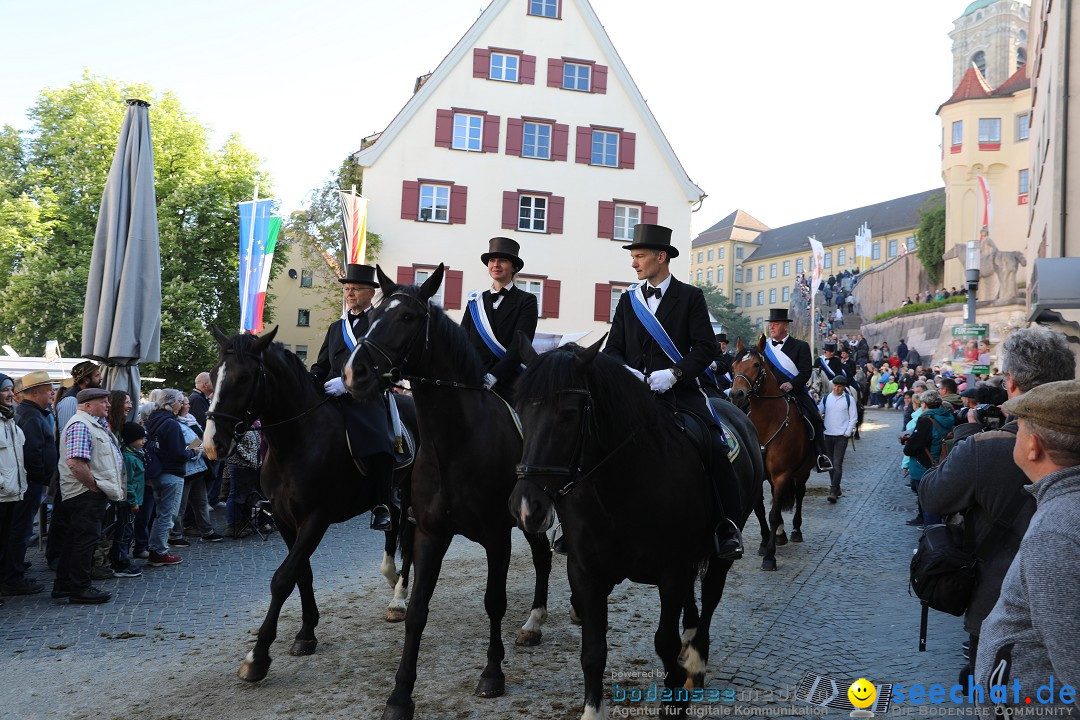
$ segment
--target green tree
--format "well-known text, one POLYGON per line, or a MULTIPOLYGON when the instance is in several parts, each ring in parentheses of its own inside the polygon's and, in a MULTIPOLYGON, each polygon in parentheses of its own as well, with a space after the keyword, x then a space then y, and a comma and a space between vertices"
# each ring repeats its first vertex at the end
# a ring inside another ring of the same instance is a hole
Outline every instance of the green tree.
POLYGON ((945 249, 946 221, 946 205, 943 197, 937 197, 928 201, 919 210, 921 221, 916 233, 917 247, 917 256, 926 270, 930 282, 936 284, 941 276, 943 268, 942 256, 945 249))
POLYGON ((723 325, 724 330, 729 340, 730 348, 734 348, 737 340, 741 339, 746 346, 756 342, 759 334, 753 329, 750 322, 732 302, 714 285, 694 283, 703 292, 709 310, 715 321, 723 325))
POLYGON ((0 134, 0 260, 15 272, 0 280, 0 333, 25 353, 41 353, 47 339, 58 339, 65 356, 80 354, 84 294, 100 204, 126 108, 123 101, 133 96, 149 101, 162 267, 161 362, 144 365, 142 374, 163 376, 169 384, 186 388, 200 370, 208 370, 216 361, 217 347, 208 329, 213 322, 228 330, 239 326, 237 203, 250 198, 257 182, 262 196, 270 195, 270 184, 258 158, 234 134, 217 151, 209 147, 209 131, 169 92, 157 93, 148 85, 131 85, 87 73, 66 87, 43 91, 29 113, 33 126, 23 135, 7 127, 0 134))

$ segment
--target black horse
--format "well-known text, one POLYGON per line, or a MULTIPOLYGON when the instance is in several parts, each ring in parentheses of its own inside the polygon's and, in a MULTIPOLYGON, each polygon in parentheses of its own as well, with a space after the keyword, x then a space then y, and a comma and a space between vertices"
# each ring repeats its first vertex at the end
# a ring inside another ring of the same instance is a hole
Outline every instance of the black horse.
MULTIPOLYGON (((585 681, 584 718, 606 717, 602 683, 607 653, 607 603, 612 587, 626 579, 659 587, 660 621, 653 641, 666 671, 665 686, 673 692, 664 709, 679 714, 686 702, 674 692, 681 687, 702 687, 709 653, 711 618, 720 600, 732 561, 713 558, 714 529, 719 521, 714 491, 686 419, 664 411, 645 386, 617 361, 599 351, 601 341, 586 349, 573 345, 535 357, 525 346, 519 349, 528 366, 516 387, 525 439, 518 482, 511 497, 510 510, 523 529, 540 533, 551 526, 556 508, 564 531, 573 606, 583 620, 581 662, 585 681), (701 576, 701 615, 695 610, 694 583, 701 576), (685 621, 681 647, 679 628, 680 613, 685 621)), ((720 482, 738 482, 743 507, 726 509, 741 527, 753 509, 761 504, 762 472, 757 436, 747 418, 731 404, 719 400, 715 405, 737 436, 742 449, 733 464, 722 468, 720 482)))
MULTIPOLYGON (((395 685, 382 718, 388 719, 412 718, 414 709, 412 698, 420 639, 427 622, 429 605, 445 553, 453 537, 460 534, 485 547, 489 569, 484 602, 490 623, 487 662, 475 693, 480 697, 494 697, 504 694, 502 620, 507 606, 506 589, 513 523, 504 510, 515 481, 515 467, 521 456, 521 438, 508 406, 497 395, 482 388, 483 369, 462 328, 429 301, 441 285, 444 269, 442 265, 420 286, 399 286, 377 268, 384 299, 346 368, 346 385, 360 398, 373 397, 402 376, 409 378, 419 417, 422 440, 416 457, 410 502, 416 520, 413 594, 406 617, 406 636, 395 685)), ((532 550, 536 579, 532 611, 516 642, 529 645, 539 643, 541 623, 545 620, 551 552, 544 534, 525 534, 532 550)))
MULTIPOLYGON (((271 502, 274 519, 290 551, 271 579, 271 604, 258 633, 257 643, 239 668, 239 677, 252 682, 265 678, 271 661, 268 649, 276 637, 280 609, 296 585, 299 589, 302 606, 302 624, 289 653, 304 656, 314 653, 317 643, 314 631, 319 619, 312 583, 311 556, 331 523, 342 522, 370 509, 376 504, 375 485, 360 474, 347 449, 343 415, 336 402, 328 399, 298 357, 272 341, 278 329, 260 337, 244 334, 228 337, 215 327, 213 332, 220 346, 219 361, 212 374, 215 389, 204 435, 204 449, 212 460, 232 453, 237 434, 259 418, 270 449, 260 472, 261 488, 271 502)), ((404 619, 408 586, 410 526, 399 524, 399 512, 393 510, 393 528, 385 533, 384 555, 380 570, 396 590, 386 617, 390 622, 404 619), (401 527, 402 568, 399 576, 394 559, 401 527)), ((416 412, 410 398, 398 398, 402 421, 416 437, 416 412)), ((395 477, 406 497, 411 466, 397 471, 395 477)))

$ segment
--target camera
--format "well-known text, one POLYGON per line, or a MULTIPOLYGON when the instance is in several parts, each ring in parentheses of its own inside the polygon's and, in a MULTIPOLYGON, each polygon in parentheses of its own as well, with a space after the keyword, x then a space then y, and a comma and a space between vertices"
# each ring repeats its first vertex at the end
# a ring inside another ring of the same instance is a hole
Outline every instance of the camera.
POLYGON ((1004 423, 1004 414, 998 406, 986 403, 976 405, 975 410, 977 421, 986 429, 999 429, 1004 423))

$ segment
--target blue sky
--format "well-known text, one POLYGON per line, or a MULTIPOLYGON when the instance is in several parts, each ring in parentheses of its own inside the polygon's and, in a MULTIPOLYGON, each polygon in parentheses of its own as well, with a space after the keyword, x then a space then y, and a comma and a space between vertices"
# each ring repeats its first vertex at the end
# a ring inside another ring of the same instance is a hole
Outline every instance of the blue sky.
MULTIPOLYGON (((738 207, 773 227, 940 186, 940 126, 934 110, 951 94, 951 50, 947 34, 969 0, 861 0, 738 2, 734 0, 593 0, 594 8, 688 172, 710 197, 692 221, 697 233, 738 207)), ((265 160, 284 210, 295 209, 367 135, 382 129, 409 98, 415 77, 433 70, 487 4, 479 0, 236 1, 134 2, 128 0, 21 2, 5 2, 5 59, 0 69, 0 123, 28 127, 25 114, 42 88, 63 86, 79 78, 85 67, 93 73, 170 90, 221 139, 234 131, 265 160)))

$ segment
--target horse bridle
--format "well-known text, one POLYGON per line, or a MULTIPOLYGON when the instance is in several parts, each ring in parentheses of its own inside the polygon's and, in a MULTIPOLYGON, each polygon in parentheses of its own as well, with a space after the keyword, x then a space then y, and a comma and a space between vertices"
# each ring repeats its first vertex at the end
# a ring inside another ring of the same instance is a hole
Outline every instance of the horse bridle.
MULTIPOLYGON (((745 373, 737 373, 732 379, 732 389, 734 389, 735 381, 741 378, 746 382, 750 389, 747 395, 748 398, 757 397, 761 399, 782 399, 789 404, 788 410, 783 421, 769 439, 759 445, 763 454, 768 447, 790 424, 790 404, 793 400, 786 394, 782 393, 775 395, 760 395, 759 391, 768 371, 767 365, 758 353, 757 357, 761 358, 760 366, 761 370, 753 382, 749 378, 745 373)), ((751 411, 747 409, 747 417, 751 411)))
POLYGON ((379 366, 371 351, 387 362, 387 370, 383 375, 392 384, 397 383, 404 379, 409 379, 402 371, 423 335, 423 351, 427 351, 430 345, 430 332, 431 314, 430 309, 425 302, 407 293, 397 291, 389 295, 388 300, 402 298, 416 304, 424 316, 424 324, 422 328, 418 328, 410 341, 407 349, 401 359, 400 366, 394 360, 386 349, 366 335, 357 342, 357 349, 363 349, 375 371, 378 372, 379 366))

